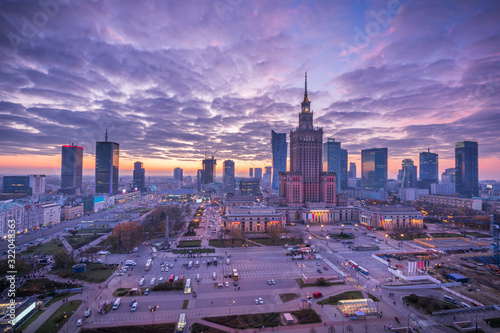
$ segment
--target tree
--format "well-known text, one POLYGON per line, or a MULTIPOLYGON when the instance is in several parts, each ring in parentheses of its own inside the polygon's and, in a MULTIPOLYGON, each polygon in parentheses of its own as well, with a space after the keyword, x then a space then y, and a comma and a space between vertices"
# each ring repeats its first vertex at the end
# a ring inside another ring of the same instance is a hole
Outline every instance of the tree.
POLYGON ((69 268, 73 265, 73 261, 71 257, 67 252, 65 249, 61 249, 53 256, 54 262, 54 267, 55 269, 62 268, 69 268))
POLYGON ((334 324, 330 325, 328 329, 328 333, 335 333, 335 327, 332 325, 334 324))
POLYGON ((277 239, 279 239, 281 231, 281 229, 279 223, 280 222, 276 222, 272 221, 274 222, 268 222, 267 232, 270 236, 273 244, 275 243, 277 239))
POLYGON ((349 333, 353 332, 353 328, 350 324, 346 326, 346 328, 349 333))

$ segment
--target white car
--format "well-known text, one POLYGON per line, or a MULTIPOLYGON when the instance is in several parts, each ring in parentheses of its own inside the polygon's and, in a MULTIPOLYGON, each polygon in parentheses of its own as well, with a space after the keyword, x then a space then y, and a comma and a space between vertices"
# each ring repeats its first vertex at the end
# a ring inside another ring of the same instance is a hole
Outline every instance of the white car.
POLYGON ((255 299, 255 304, 259 305, 257 304, 259 304, 259 300, 257 299, 255 299))
POLYGON ((97 259, 96 262, 102 264, 103 262, 103 260, 99 259, 97 259))
POLYGON ((82 326, 83 320, 82 319, 78 319, 76 323, 76 325, 77 327, 82 326))
POLYGON ((229 284, 226 280, 225 285, 227 287, 229 287, 229 284))
POLYGON ((260 304, 263 304, 264 303, 262 298, 259 298, 258 300, 260 304))

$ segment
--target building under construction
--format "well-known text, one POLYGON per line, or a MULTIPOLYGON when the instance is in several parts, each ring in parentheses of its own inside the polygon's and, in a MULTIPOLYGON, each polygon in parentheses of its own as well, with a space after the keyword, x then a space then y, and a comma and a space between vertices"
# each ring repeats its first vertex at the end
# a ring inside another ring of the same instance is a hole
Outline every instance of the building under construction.
POLYGON ((203 167, 202 178, 202 184, 208 184, 213 183, 215 182, 216 174, 216 159, 213 157, 209 158, 205 158, 202 163, 203 167))

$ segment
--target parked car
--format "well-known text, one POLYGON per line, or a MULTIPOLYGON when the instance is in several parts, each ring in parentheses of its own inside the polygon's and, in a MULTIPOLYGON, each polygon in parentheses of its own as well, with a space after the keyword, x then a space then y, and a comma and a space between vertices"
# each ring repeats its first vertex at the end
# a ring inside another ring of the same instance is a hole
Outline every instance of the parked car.
POLYGON ((264 303, 262 298, 260 298, 258 299, 260 304, 263 304, 264 303))
POLYGON ((148 295, 149 293, 149 289, 148 287, 145 291, 144 295, 148 295))
POLYGON ((225 284, 226 287, 229 287, 229 282, 226 281, 225 284))
POLYGON ((255 299, 255 304, 259 304, 259 300, 257 299, 255 299))
POLYGON ((130 302, 129 306, 132 306, 136 301, 136 299, 134 299, 130 302))
POLYGON ((328 270, 330 269, 326 266, 323 266, 323 269, 328 270))
POLYGON ((77 327, 82 326, 83 320, 82 319, 78 319, 76 323, 76 325, 77 327))
POLYGON ((87 318, 91 315, 91 309, 90 307, 86 309, 84 313, 84 317, 87 318))
POLYGON ((276 284, 275 280, 273 279, 271 280, 272 284, 276 284))
POLYGON ((317 272, 321 274, 322 273, 321 269, 317 269, 317 272))
POLYGON ((272 285, 272 281, 270 280, 267 281, 268 285, 272 285))
POLYGON ((234 281, 233 284, 235 286, 237 286, 238 285, 236 281, 234 281))

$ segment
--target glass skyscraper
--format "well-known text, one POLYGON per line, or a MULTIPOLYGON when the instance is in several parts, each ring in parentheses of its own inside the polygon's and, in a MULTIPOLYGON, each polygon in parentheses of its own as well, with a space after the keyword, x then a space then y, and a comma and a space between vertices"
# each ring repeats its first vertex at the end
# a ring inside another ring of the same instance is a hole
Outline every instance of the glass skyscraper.
POLYGON ((119 168, 119 144, 117 143, 107 141, 107 134, 106 136, 106 141, 102 142, 100 141, 96 142, 96 158, 95 179, 96 183, 95 188, 95 193, 105 193, 114 194, 118 192, 119 168))
POLYGON ((216 176, 216 159, 212 158, 207 158, 202 161, 203 171, 203 177, 202 184, 210 184, 215 182, 216 176))
POLYGON ((179 181, 183 181, 183 169, 178 167, 176 168, 175 168, 173 172, 174 176, 174 180, 179 181))
POLYGON ((286 133, 277 133, 272 131, 271 143, 272 153, 272 189, 279 190, 279 172, 286 172, 287 150, 286 133))
POLYGON ((460 196, 468 197, 479 196, 478 166, 478 142, 464 141, 462 142, 457 142, 455 149, 455 171, 456 191, 460 196))
POLYGON ((223 192, 226 193, 234 193, 235 191, 235 165, 234 161, 230 160, 227 160, 223 162, 223 192))
POLYGON ((65 189, 70 188, 78 188, 82 191, 82 176, 83 154, 83 147, 72 145, 63 145, 62 148, 61 180, 61 188, 65 189))
POLYGON ((430 184, 437 184, 439 181, 438 158, 438 154, 433 153, 429 152, 421 152, 419 156, 419 161, 420 167, 419 174, 420 182, 422 185, 421 187, 430 189, 430 184))
POLYGON ((341 148, 341 142, 337 142, 332 138, 328 138, 326 142, 323 145, 323 170, 327 172, 335 172, 337 175, 337 194, 342 190, 347 188, 347 183, 348 175, 347 170, 348 158, 348 154, 347 150, 341 148))
POLYGON ((417 168, 414 164, 414 161, 410 159, 405 159, 402 161, 401 184, 401 188, 416 188, 417 186, 417 168))
POLYGON ((141 162, 135 162, 134 164, 133 179, 133 188, 137 190, 137 191, 144 192, 145 190, 145 170, 143 167, 143 163, 141 162))
POLYGON ((372 148, 372 149, 361 150, 361 165, 362 169, 361 172, 362 176, 361 183, 363 190, 374 190, 372 191, 385 190, 387 187, 388 163, 388 148, 372 148))

